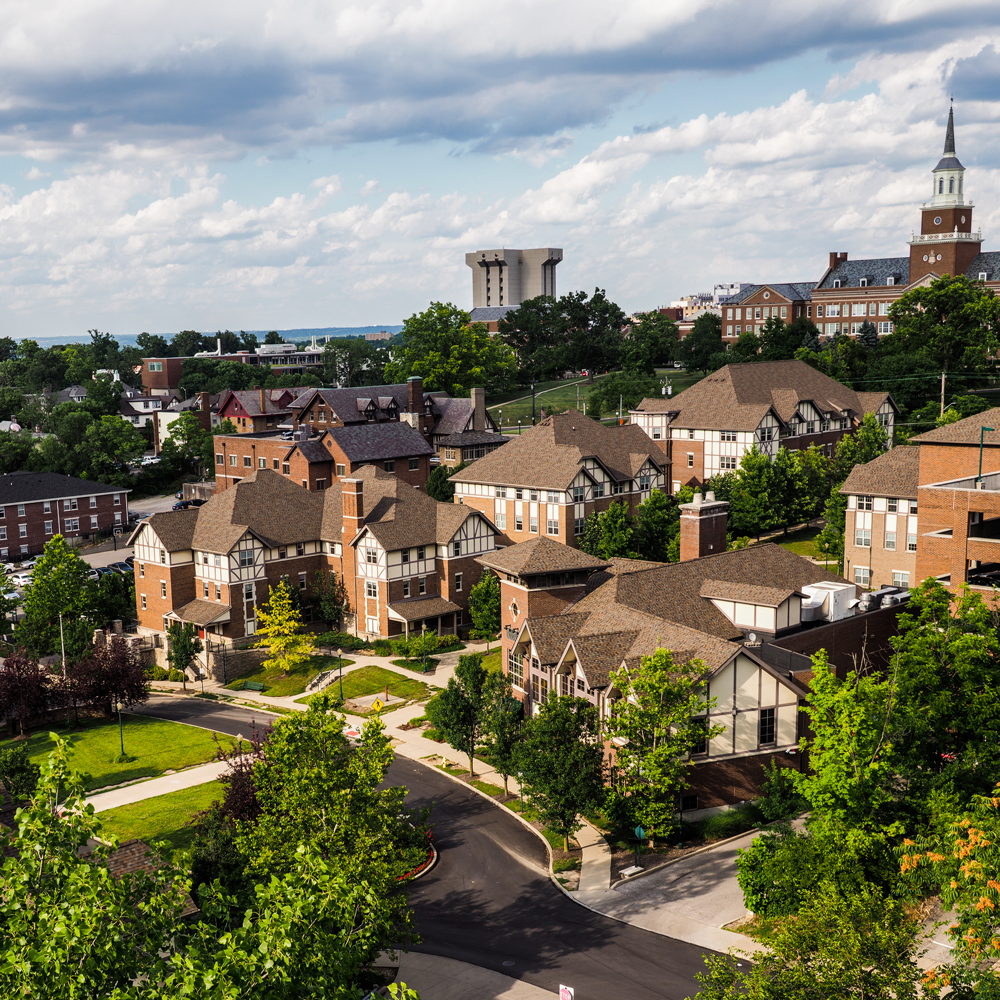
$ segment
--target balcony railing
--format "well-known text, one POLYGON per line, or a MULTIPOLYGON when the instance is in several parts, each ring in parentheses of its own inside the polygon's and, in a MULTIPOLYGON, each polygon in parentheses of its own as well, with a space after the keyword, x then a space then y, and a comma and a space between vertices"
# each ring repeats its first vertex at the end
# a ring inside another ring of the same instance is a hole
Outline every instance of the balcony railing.
POLYGON ((912 234, 911 245, 938 242, 952 242, 957 241, 982 242, 982 238, 981 231, 976 233, 953 231, 951 232, 924 234, 912 234))

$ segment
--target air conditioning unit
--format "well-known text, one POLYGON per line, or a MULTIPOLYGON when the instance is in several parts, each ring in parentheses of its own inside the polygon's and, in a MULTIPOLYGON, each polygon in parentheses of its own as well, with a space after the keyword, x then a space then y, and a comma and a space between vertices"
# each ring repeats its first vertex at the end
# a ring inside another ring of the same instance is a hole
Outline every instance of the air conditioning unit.
MULTIPOLYGON (((880 589, 876 591, 869 591, 862 596, 858 606, 859 612, 867 612, 875 610, 884 605, 890 603, 888 599, 902 593, 902 588, 889 586, 880 589)), ((898 603, 894 601, 891 603, 898 603)))
POLYGON ((826 581, 800 588, 807 597, 801 604, 801 622, 820 621, 834 622, 854 615, 852 603, 855 599, 856 589, 855 584, 826 581))

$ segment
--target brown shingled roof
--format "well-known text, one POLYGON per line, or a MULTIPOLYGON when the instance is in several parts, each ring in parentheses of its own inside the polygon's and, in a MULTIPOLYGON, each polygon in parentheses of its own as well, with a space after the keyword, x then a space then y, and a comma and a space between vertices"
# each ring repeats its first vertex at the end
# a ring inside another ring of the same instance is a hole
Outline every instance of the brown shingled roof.
POLYGON ((429 596, 406 601, 401 601, 388 605, 389 609, 400 618, 408 622, 449 614, 461 610, 460 606, 440 596, 429 596))
POLYGON ((202 626, 206 626, 224 616, 230 616, 230 606, 223 604, 215 603, 200 599, 194 599, 173 612, 180 621, 202 626))
POLYGON ((700 596, 705 597, 771 607, 777 607, 791 596, 798 594, 802 596, 800 591, 784 587, 775 588, 747 583, 711 580, 704 580, 700 589, 700 596))
POLYGON ((840 493, 916 499, 918 494, 920 445, 907 444, 895 447, 871 461, 854 467, 840 490, 840 493))
POLYGON ((993 408, 913 437, 911 443, 944 444, 960 444, 979 445, 981 428, 985 426, 996 428, 994 432, 986 431, 984 435, 984 443, 992 447, 1000 444, 1000 408, 993 408))
POLYGON ((643 400, 636 409, 643 412, 677 412, 670 424, 681 428, 755 430, 769 409, 786 425, 792 418, 800 402, 811 401, 822 411, 858 419, 866 413, 875 411, 889 397, 887 393, 858 393, 798 360, 728 365, 709 375, 672 399, 657 397, 643 400))
POLYGON ((596 459, 615 482, 633 479, 647 460, 662 470, 665 462, 663 453, 638 426, 607 427, 575 411, 549 416, 505 445, 452 476, 451 481, 458 483, 484 483, 564 490, 569 487, 587 457, 596 459))
POLYGON ((608 567, 609 563, 546 537, 542 536, 499 549, 477 559, 481 564, 499 572, 517 576, 577 570, 594 570, 608 567))
POLYGON ((166 551, 173 552, 191 549, 191 543, 198 517, 199 509, 190 509, 157 513, 140 523, 128 542, 132 544, 135 538, 147 527, 151 528, 159 539, 166 551))

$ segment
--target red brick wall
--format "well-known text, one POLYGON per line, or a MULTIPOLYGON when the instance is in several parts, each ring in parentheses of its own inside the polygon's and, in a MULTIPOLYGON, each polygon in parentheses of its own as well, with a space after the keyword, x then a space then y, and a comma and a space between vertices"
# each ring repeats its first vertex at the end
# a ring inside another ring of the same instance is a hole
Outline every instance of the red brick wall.
POLYGON ((6 528, 6 539, 0 539, 0 549, 8 549, 7 560, 14 561, 20 557, 22 546, 27 546, 28 555, 38 554, 56 533, 68 539, 77 539, 96 531, 115 527, 115 513, 120 514, 123 534, 127 533, 128 511, 128 495, 124 489, 118 493, 120 504, 114 505, 113 494, 96 494, 96 507, 90 507, 90 494, 76 497, 77 509, 65 511, 63 500, 50 500, 50 513, 44 511, 45 501, 24 504, 24 517, 18 514, 18 504, 4 503, 0 527, 6 528), (67 520, 79 520, 79 530, 69 530, 67 520), (91 519, 95 514, 98 518, 97 530, 91 527, 91 519), (46 532, 45 523, 51 521, 51 532, 46 532), (26 536, 21 538, 20 527, 25 526, 26 536))
POLYGON ((800 753, 788 754, 782 751, 697 763, 688 773, 689 787, 682 794, 686 796, 698 796, 697 809, 734 805, 760 797, 762 786, 766 780, 765 769, 773 759, 780 767, 798 768, 807 766, 800 753))

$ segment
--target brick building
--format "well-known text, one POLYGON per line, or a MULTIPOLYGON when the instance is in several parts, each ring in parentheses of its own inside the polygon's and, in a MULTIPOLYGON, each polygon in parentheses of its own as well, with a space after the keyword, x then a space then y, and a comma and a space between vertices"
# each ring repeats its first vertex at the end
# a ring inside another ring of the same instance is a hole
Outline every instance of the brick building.
POLYGON ((40 552, 56 533, 71 541, 88 538, 94 532, 128 525, 128 489, 57 474, 18 471, 0 476, 0 561, 18 561, 40 552))
POLYGON ((607 427, 575 411, 548 417, 522 434, 512 438, 500 450, 477 461, 449 479, 455 486, 455 502, 477 508, 495 523, 509 545, 541 534, 574 546, 589 513, 604 511, 615 501, 625 501, 632 511, 655 490, 663 490, 667 482, 669 465, 666 457, 638 427, 607 427))
POLYGON ((797 451, 815 444, 831 454, 836 442, 859 425, 866 413, 874 413, 891 440, 898 409, 888 392, 858 393, 798 360, 727 365, 674 397, 645 398, 629 417, 673 462, 672 489, 675 493, 683 483, 697 486, 715 475, 737 469, 743 456, 755 446, 773 459, 780 447, 797 451))
POLYGON ((269 469, 285 476, 309 490, 323 491, 342 478, 356 475, 364 465, 375 465, 414 487, 424 488, 430 473, 433 449, 420 433, 406 423, 390 423, 331 428, 314 437, 308 437, 308 425, 293 433, 291 442, 275 432, 215 436, 215 461, 217 490, 222 491, 236 484, 256 469, 269 469))
POLYGON ((749 284, 733 295, 726 298, 721 310, 723 342, 728 346, 738 340, 743 332, 760 333, 768 319, 776 318, 788 323, 806 316, 815 282, 791 282, 793 283, 749 284))
POLYGON ((921 448, 918 444, 893 448, 866 465, 855 466, 839 492, 848 495, 844 539, 844 575, 860 586, 877 589, 887 586, 907 587, 917 583, 918 515, 918 490, 921 448))
POLYGON ((219 403, 219 420, 232 420, 239 433, 257 433, 276 429, 292 422, 292 403, 304 393, 309 392, 309 387, 272 389, 258 388, 247 390, 227 390, 222 396, 219 403))
MULTIPOLYGON (((895 631, 895 618, 856 615, 850 606, 857 588, 835 574, 772 543, 697 558, 705 543, 688 537, 682 544, 682 561, 673 565, 625 559, 598 560, 543 537, 485 554, 479 561, 498 575, 501 587, 502 661, 516 695, 531 713, 549 696, 571 694, 591 701, 604 719, 613 701, 621 696, 610 681, 612 671, 637 667, 642 657, 666 646, 680 663, 697 657, 705 664, 705 695, 716 703, 705 716, 711 725, 721 725, 725 731, 696 750, 692 783, 684 802, 684 811, 719 808, 758 795, 765 763, 772 758, 794 765, 806 720, 798 709, 807 694, 809 660, 793 640, 805 636, 804 648, 815 651, 807 636, 822 629, 826 644, 835 644, 838 632, 848 631, 855 653, 871 630, 884 643, 885 630, 895 631)), ((696 523, 709 535, 716 533, 710 502, 696 523)))
POLYGON ((426 628, 447 634, 466 625, 467 594, 482 573, 475 557, 493 550, 496 529, 476 510, 438 503, 391 474, 367 465, 358 474, 323 491, 310 491, 271 469, 254 469, 245 479, 222 491, 201 508, 152 515, 135 529, 131 541, 135 546, 137 614, 142 632, 163 633, 172 620, 194 623, 202 637, 208 634, 232 639, 256 633, 256 608, 268 600, 268 590, 285 576, 308 597, 316 570, 330 570, 341 576, 350 595, 358 633, 389 636, 426 628))

